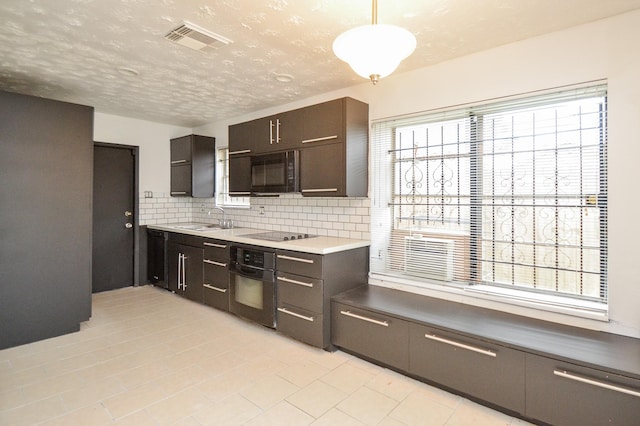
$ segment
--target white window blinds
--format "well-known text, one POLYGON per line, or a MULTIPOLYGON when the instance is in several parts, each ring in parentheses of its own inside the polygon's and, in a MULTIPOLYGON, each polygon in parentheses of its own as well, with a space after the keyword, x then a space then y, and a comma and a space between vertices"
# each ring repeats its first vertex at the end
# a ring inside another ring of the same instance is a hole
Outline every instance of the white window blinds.
POLYGON ((607 301, 607 123, 606 85, 598 85, 521 98, 374 122, 372 134, 372 274, 387 277, 400 277, 418 286, 423 284, 486 285, 565 296, 603 303, 607 301))

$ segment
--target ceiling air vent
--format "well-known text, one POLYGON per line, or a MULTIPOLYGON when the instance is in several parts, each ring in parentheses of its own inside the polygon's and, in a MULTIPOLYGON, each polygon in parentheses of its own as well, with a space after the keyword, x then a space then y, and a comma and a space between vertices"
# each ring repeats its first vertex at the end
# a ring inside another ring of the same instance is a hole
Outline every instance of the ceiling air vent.
POLYGON ((185 21, 183 24, 166 34, 165 38, 169 40, 198 51, 204 52, 211 50, 216 49, 220 43, 226 45, 232 42, 230 39, 214 33, 189 22, 185 21))

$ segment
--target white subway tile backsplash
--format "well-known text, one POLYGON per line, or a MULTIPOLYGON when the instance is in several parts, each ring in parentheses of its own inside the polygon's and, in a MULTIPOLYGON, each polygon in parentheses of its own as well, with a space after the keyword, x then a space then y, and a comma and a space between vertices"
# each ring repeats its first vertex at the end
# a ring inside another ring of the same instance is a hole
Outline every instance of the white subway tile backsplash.
MULTIPOLYGON (((346 238, 370 239, 369 220, 370 202, 368 198, 306 198, 298 194, 283 194, 279 197, 251 198, 251 208, 225 208, 226 217, 234 220, 238 226, 269 230, 278 230, 346 238), (264 215, 259 214, 263 206, 264 215)), ((139 222, 143 225, 177 222, 196 222, 213 223, 222 218, 222 213, 215 208, 215 198, 198 199, 170 197, 168 194, 154 193, 154 198, 145 198, 142 192, 139 196, 139 222)))

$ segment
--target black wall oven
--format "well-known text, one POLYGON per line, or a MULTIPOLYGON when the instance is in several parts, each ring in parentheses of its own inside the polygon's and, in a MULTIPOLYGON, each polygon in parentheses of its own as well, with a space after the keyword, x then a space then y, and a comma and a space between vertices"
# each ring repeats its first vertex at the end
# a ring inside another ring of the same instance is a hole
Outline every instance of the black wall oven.
POLYGON ((274 153, 251 156, 251 191, 255 193, 274 193, 299 192, 299 151, 294 150, 274 153))
POLYGON ((275 252, 266 248, 249 246, 231 246, 230 278, 229 311, 237 315, 268 327, 275 328, 275 252))

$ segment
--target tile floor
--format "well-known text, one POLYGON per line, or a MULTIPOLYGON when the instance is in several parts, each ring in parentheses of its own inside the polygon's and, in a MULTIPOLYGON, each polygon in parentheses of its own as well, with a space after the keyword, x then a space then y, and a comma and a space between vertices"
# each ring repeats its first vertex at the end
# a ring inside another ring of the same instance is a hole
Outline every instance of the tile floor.
POLYGON ((0 351, 0 425, 202 425, 459 425, 523 425, 527 423, 424 384, 339 351, 331 353, 313 348, 223 312, 185 300, 166 291, 144 285, 93 295, 93 317, 82 325, 80 332, 0 351))

